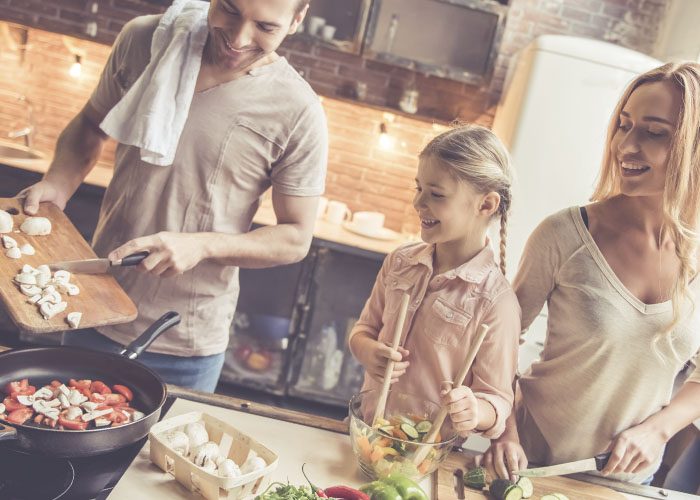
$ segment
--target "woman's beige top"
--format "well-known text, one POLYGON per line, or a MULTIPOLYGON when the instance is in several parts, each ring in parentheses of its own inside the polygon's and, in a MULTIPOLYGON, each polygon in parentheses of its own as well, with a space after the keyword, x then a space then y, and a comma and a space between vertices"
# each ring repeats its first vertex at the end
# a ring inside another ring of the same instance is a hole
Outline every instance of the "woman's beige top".
MULTIPOLYGON (((371 294, 349 338, 363 331, 382 342, 391 343, 403 294, 408 293, 411 298, 400 343, 410 352, 409 359, 411 363, 406 373, 392 386, 392 390, 414 394, 438 403, 441 381, 453 381, 463 365, 468 351, 482 322, 490 327, 463 384, 469 386, 477 398, 485 400, 494 407, 496 414, 495 424, 483 433, 486 437, 495 438, 502 433, 513 404, 512 383, 515 375, 520 324, 520 310, 513 290, 496 265, 493 252, 488 245, 470 260, 455 269, 439 274, 433 268, 434 245, 421 242, 406 245, 388 255, 377 278, 371 294)), ((378 389, 381 385, 366 375, 362 390, 378 389)), ((387 411, 391 410, 391 398, 387 403, 387 411)))
MULTIPOLYGON (((546 218, 529 238, 514 285, 522 310, 522 326, 525 331, 547 302, 548 309, 547 336, 541 358, 519 379, 524 403, 518 416, 521 440, 530 462, 542 464, 553 464, 591 457, 606 450, 615 436, 626 429, 640 423, 670 402, 675 376, 700 349, 700 307, 688 317, 688 304, 684 305, 684 318, 674 331, 674 345, 682 361, 675 360, 667 342, 658 342, 660 357, 652 350, 652 338, 669 324, 672 318, 671 301, 658 304, 645 304, 630 293, 612 271, 584 224, 579 207, 571 207, 546 218)), ((650 469, 627 479, 639 481, 645 479, 656 469, 650 469)), ((691 374, 686 383, 700 383, 700 367, 691 374)), ((697 300, 699 279, 691 283, 690 288, 697 300)))

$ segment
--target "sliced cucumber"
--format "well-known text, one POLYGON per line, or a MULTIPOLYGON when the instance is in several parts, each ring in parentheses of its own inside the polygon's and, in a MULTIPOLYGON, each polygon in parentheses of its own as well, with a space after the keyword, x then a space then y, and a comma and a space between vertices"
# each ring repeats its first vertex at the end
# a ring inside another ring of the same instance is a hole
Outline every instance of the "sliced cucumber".
POLYGON ((393 426, 389 425, 390 426, 383 426, 378 428, 379 432, 389 437, 393 437, 393 426))
POLYGON ((463 478, 465 486, 476 489, 482 489, 486 484, 486 470, 482 467, 477 467, 467 471, 463 478))
POLYGON ((412 425, 406 423, 402 423, 400 426, 401 431, 405 433, 408 437, 409 439, 414 440, 418 439, 419 438, 419 434, 415 427, 412 425))
POLYGON ((430 421, 425 420, 420 422, 415 426, 415 427, 418 432, 422 434, 426 434, 431 430, 432 424, 430 421))
POLYGON ((492 496, 498 500, 523 500, 523 491, 521 487, 516 485, 508 480, 504 479, 496 479, 491 484, 489 490, 492 496))
POLYGON ((515 484, 521 488, 523 492, 523 498, 525 499, 529 498, 533 495, 534 491, 534 486, 532 482, 529 478, 525 477, 520 477, 515 484))

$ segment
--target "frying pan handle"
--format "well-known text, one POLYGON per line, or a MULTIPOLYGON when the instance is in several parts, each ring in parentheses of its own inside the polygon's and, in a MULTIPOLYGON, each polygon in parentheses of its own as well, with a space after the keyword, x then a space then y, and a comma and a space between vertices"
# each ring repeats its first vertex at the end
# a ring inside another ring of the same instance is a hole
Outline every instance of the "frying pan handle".
POLYGON ((170 328, 180 323, 181 317, 177 312, 171 311, 165 314, 150 326, 137 339, 121 350, 120 355, 130 359, 134 359, 150 346, 150 344, 160 336, 164 332, 170 328))
POLYGON ((4 441, 13 440, 17 439, 17 429, 11 426, 4 425, 1 421, 0 424, 0 441, 4 441))

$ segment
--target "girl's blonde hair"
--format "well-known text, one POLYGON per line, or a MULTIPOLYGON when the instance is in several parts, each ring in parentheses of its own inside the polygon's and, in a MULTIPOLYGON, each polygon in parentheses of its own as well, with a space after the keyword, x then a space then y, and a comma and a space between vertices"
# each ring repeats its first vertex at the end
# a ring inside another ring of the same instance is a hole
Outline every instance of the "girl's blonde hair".
POLYGON ((420 154, 420 158, 434 157, 451 168, 457 178, 470 184, 481 193, 496 192, 500 195, 500 203, 496 214, 500 215, 500 254, 499 258, 501 271, 505 276, 506 266, 505 259, 506 249, 507 221, 512 199, 511 188, 513 177, 509 153, 495 134, 485 127, 471 124, 458 126, 439 135, 430 141, 420 154))
POLYGON ((700 209, 700 64, 687 62, 683 63, 669 63, 638 76, 626 89, 616 107, 609 125, 604 156, 598 181, 591 201, 602 201, 620 194, 620 172, 610 145, 618 127, 620 114, 634 90, 647 83, 665 81, 673 83, 682 93, 682 103, 677 128, 673 135, 667 166, 666 180, 663 195, 663 209, 664 223, 661 232, 669 234, 675 245, 676 254, 680 261, 680 273, 671 291, 671 298, 673 306, 673 320, 666 329, 655 336, 653 346, 656 351, 659 340, 667 335, 672 353, 678 360, 678 355, 672 344, 672 332, 681 319, 681 306, 684 297, 692 298, 688 292, 688 283, 697 274, 698 235, 696 231, 700 209))

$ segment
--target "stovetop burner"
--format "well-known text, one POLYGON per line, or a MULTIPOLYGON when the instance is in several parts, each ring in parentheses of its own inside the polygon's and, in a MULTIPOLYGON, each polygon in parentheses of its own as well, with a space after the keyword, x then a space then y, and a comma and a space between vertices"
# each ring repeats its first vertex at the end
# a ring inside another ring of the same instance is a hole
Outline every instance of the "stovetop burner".
MULTIPOLYGON (((147 440, 147 436, 137 442, 111 452, 91 457, 75 458, 55 458, 29 454, 10 448, 11 442, 0 444, 0 500, 105 500, 147 440)), ((161 420, 174 401, 175 397, 167 397, 160 415, 161 420)))
POLYGON ((11 450, 3 450, 1 454, 3 464, 0 468, 0 497, 4 500, 35 500, 40 499, 53 500, 62 499, 72 486, 75 478, 75 470, 69 459, 53 459, 33 456, 11 450))

